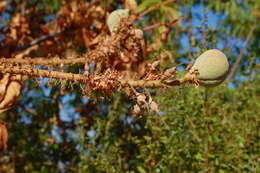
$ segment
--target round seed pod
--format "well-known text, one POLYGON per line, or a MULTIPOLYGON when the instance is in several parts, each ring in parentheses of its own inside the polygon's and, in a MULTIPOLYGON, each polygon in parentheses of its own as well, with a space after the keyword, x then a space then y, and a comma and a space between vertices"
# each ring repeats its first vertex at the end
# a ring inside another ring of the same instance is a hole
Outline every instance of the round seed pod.
POLYGON ((124 18, 128 18, 129 16, 129 9, 118 9, 114 11, 109 15, 109 16, 107 20, 107 24, 111 33, 114 31, 119 24, 121 19, 124 18))
POLYGON ((216 86, 223 82, 225 78, 228 73, 229 65, 227 58, 224 53, 223 54, 220 50, 214 49, 210 49, 212 50, 208 50, 199 56, 196 60, 192 68, 191 69, 192 71, 197 70, 199 74, 195 77, 200 80, 200 84, 206 86, 216 86))

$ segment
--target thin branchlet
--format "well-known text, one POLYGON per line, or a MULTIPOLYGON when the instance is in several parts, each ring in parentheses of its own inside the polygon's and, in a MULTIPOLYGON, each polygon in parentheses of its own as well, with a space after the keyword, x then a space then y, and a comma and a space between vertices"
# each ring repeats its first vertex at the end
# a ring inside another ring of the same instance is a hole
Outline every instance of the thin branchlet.
POLYGON ((36 68, 24 68, 16 66, 7 66, 1 65, 0 68, 1 73, 5 73, 20 74, 25 75, 31 77, 40 77, 55 78, 64 80, 68 80, 78 82, 82 82, 84 83, 87 79, 86 75, 69 73, 55 71, 47 70, 40 70, 36 68))
POLYGON ((73 58, 67 58, 67 59, 55 57, 53 58, 48 58, 41 57, 37 58, 4 58, 0 58, 0 63, 9 64, 15 64, 38 65, 54 65, 67 64, 71 65, 80 63, 81 64, 85 64, 86 60, 86 58, 85 57, 73 58))

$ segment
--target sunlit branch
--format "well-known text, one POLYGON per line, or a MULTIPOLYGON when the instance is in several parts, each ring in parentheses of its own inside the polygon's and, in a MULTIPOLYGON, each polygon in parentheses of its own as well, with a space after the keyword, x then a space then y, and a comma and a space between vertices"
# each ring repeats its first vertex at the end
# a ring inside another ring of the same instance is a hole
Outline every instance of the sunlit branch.
POLYGON ((18 74, 25 75, 31 77, 39 77, 56 78, 66 80, 81 82, 85 83, 87 79, 88 79, 86 75, 79 74, 67 73, 55 71, 45 70, 41 70, 34 68, 24 68, 13 66, 9 66, 11 67, 1 65, 0 68, 1 73, 5 73, 18 74))
MULTIPOLYGON (((0 65, 0 69, 1 73, 5 73, 18 74, 25 75, 29 77, 42 77, 53 78, 72 81, 83 83, 88 83, 90 76, 91 75, 77 74, 62 72, 47 70, 41 70, 34 68, 26 68, 15 66, 8 66, 0 65)), ((122 79, 118 79, 119 84, 124 87, 129 85, 133 87, 148 88, 168 87, 173 86, 177 86, 187 82, 192 82, 193 80, 191 75, 187 75, 182 78, 174 80, 133 80, 129 79, 129 80, 122 79)))
POLYGON ((57 58, 49 58, 51 59, 45 58, 23 58, 25 59, 17 58, 0 58, 0 63, 8 64, 22 64, 33 65, 31 64, 38 65, 52 65, 71 64, 75 64, 79 63, 84 64, 86 63, 86 58, 68 58, 64 59, 56 57, 57 58))

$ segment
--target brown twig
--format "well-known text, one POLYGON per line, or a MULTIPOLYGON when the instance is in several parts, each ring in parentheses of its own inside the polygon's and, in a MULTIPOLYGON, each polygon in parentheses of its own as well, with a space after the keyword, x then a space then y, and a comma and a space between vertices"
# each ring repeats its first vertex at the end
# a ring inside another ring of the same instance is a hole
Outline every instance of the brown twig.
POLYGON ((31 77, 40 77, 55 78, 72 81, 81 82, 85 83, 88 78, 86 75, 79 74, 67 73, 62 72, 45 70, 41 70, 34 68, 23 68, 16 66, 8 66, 0 65, 0 69, 1 73, 5 73, 18 74, 25 75, 31 77))
POLYGON ((158 27, 162 25, 161 23, 155 23, 157 24, 148 25, 150 26, 145 26, 143 29, 143 31, 146 31, 151 30, 158 27))
POLYGON ((52 38, 62 33, 61 31, 57 32, 54 32, 47 35, 45 35, 32 41, 28 43, 23 44, 25 45, 19 46, 15 49, 20 51, 23 50, 24 50, 30 47, 38 44, 44 41, 52 38))
POLYGON ((123 86, 127 86, 129 85, 133 87, 145 87, 152 88, 165 87, 170 86, 165 84, 160 80, 154 80, 150 81, 146 80, 120 80, 121 85, 123 86))
POLYGON ((226 81, 230 81, 233 77, 235 74, 243 58, 243 56, 247 47, 248 43, 252 37, 253 36, 253 32, 254 32, 256 28, 256 24, 254 24, 247 36, 247 37, 240 51, 239 56, 234 64, 231 69, 229 74, 228 75, 226 79, 226 81))
POLYGON ((26 49, 21 51, 17 54, 14 56, 17 58, 22 58, 29 55, 31 52, 37 50, 39 47, 39 45, 34 45, 30 47, 29 47, 26 49))
POLYGON ((52 65, 69 64, 75 64, 79 63, 84 64, 86 63, 86 58, 80 57, 82 58, 70 58, 64 59, 56 57, 57 58, 46 58, 40 57, 38 58, 22 58, 24 59, 18 58, 0 58, 0 63, 8 64, 20 64, 33 65, 31 64, 38 65, 52 65))

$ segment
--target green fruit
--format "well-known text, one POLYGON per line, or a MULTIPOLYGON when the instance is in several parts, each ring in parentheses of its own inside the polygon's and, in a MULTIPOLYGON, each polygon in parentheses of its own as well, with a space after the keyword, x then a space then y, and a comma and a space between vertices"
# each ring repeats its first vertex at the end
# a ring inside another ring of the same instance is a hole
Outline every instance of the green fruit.
POLYGON ((119 9, 114 11, 109 15, 109 16, 107 20, 107 24, 111 33, 114 31, 115 31, 116 28, 119 24, 122 18, 128 18, 129 16, 129 10, 127 9, 119 9))
POLYGON ((219 50, 216 49, 212 49, 205 52, 198 57, 195 62, 191 70, 198 70, 199 74, 195 77, 200 80, 200 84, 201 84, 205 86, 214 86, 218 85, 223 82, 228 72, 229 66, 229 64, 227 58, 224 53, 223 53, 219 50))

